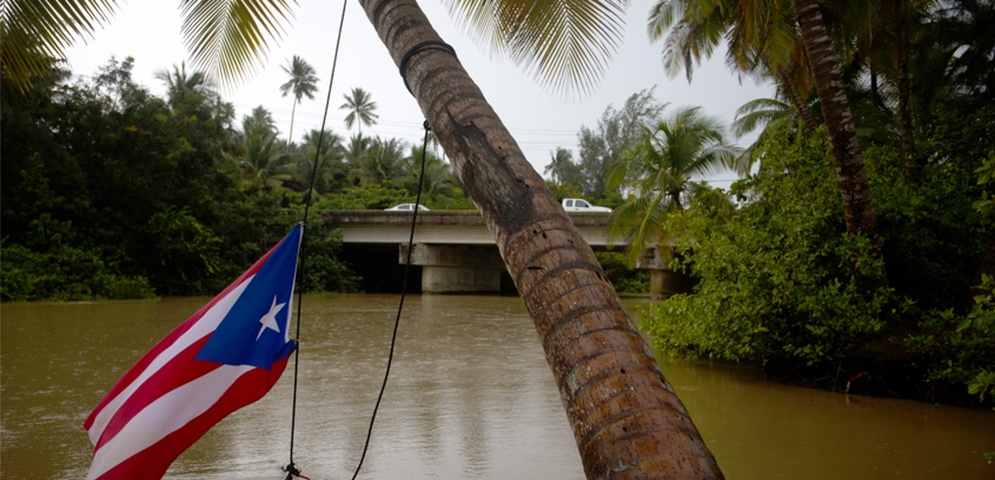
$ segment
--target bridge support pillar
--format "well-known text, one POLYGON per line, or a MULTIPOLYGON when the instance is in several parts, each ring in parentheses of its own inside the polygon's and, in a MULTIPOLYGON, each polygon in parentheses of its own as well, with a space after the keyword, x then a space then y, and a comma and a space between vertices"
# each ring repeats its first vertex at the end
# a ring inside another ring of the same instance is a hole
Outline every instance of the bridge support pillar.
POLYGON ((673 249, 669 252, 666 262, 656 246, 647 248, 642 257, 637 260, 637 268, 650 270, 650 294, 652 299, 664 299, 678 293, 689 293, 694 285, 694 281, 689 275, 667 268, 666 264, 673 255, 673 249))
MULTIPOLYGON (((411 264, 422 266, 421 287, 423 293, 441 294, 446 293, 499 293, 501 286, 501 275, 505 268, 496 248, 442 245, 414 244, 411 256, 411 264)), ((407 245, 401 244, 399 250, 399 263, 403 265, 407 259, 407 245)))

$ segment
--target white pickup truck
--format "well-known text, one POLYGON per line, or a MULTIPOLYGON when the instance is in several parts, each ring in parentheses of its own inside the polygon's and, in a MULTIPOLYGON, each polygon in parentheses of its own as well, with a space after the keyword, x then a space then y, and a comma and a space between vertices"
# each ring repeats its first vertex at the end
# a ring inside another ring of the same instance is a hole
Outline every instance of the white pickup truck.
POLYGON ((570 212, 612 212, 610 208, 599 206, 595 206, 583 199, 575 198, 566 198, 562 200, 562 204, 565 211, 570 212))

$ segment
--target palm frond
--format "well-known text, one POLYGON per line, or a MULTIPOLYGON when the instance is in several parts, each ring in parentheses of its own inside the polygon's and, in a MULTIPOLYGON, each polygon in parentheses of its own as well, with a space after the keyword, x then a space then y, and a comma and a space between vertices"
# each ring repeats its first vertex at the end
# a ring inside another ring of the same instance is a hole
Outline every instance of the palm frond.
POLYGON ((735 118, 732 124, 733 134, 739 138, 767 125, 769 122, 782 117, 791 115, 790 106, 775 99, 763 98, 750 101, 742 105, 735 113, 735 118))
POLYGON ((94 31, 112 18, 118 9, 114 0, 73 1, 69 0, 4 0, 0 5, 0 58, 4 76, 18 91, 27 92, 31 87, 31 79, 42 75, 54 61, 65 58, 65 49, 78 39, 93 35, 94 31))
POLYGON ((549 1, 521 0, 444 0, 449 12, 464 29, 475 34, 476 40, 490 46, 493 52, 505 54, 518 65, 525 68, 537 81, 556 92, 564 92, 573 87, 584 93, 589 93, 601 78, 624 36, 624 13, 629 0, 571 0, 549 1))
POLYGON ((181 10, 184 18, 182 29, 185 44, 192 57, 193 66, 215 75, 222 86, 230 87, 265 60, 270 48, 271 42, 280 38, 284 31, 284 25, 293 16, 292 9, 298 3, 294 0, 181 0, 181 10))

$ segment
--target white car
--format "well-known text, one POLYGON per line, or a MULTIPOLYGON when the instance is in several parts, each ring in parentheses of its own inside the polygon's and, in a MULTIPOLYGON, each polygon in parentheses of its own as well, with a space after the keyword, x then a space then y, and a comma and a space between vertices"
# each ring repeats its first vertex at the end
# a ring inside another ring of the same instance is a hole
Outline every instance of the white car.
MULTIPOLYGON (((417 204, 411 203, 405 203, 403 204, 396 205, 384 210, 388 211, 414 211, 417 204)), ((418 211, 429 211, 430 209, 426 207, 421 205, 417 205, 418 211)))
POLYGON ((575 198, 566 198, 562 200, 562 204, 565 211, 570 212, 610 212, 612 211, 609 207, 595 206, 583 199, 575 198))

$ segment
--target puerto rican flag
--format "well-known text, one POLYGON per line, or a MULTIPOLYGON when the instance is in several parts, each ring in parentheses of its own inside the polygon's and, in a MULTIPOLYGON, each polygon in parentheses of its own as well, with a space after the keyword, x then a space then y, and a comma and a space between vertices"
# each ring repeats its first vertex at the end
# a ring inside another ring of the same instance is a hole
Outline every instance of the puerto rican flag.
POLYGON ((83 425, 95 449, 87 479, 160 479, 174 460, 209 429, 232 412, 259 399, 268 392, 280 377, 296 344, 288 332, 297 262, 303 227, 297 224, 286 237, 222 292, 172 332, 134 365, 97 406, 83 425))

